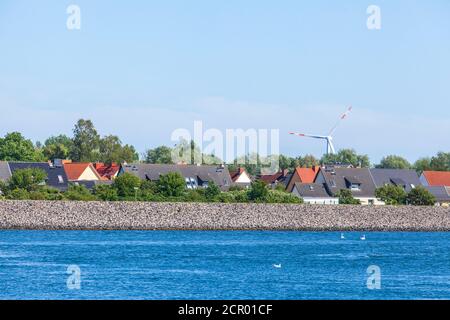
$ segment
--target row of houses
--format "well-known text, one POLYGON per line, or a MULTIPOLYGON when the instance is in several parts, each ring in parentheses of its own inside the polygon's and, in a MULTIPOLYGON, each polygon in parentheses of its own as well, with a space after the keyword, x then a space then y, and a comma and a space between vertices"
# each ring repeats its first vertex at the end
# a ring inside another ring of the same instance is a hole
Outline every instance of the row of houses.
MULTIPOLYGON (((137 176, 143 180, 154 181, 159 180, 160 176, 172 172, 176 172, 183 176, 186 182, 186 187, 189 189, 206 188, 212 182, 219 186, 221 190, 226 191, 232 186, 237 184, 233 180, 227 167, 223 165, 214 166, 184 165, 146 164, 141 163, 135 164, 124 164, 120 165, 116 164, 107 165, 102 163, 76 163, 66 160, 56 160, 51 162, 0 162, 0 180, 7 181, 12 175, 16 171, 20 169, 35 168, 43 170, 48 175, 44 184, 64 192, 71 184, 83 185, 90 189, 99 184, 111 184, 116 177, 125 173, 129 173, 137 176)), ((245 185, 250 185, 251 181, 249 178, 245 185)), ((238 184, 244 179, 240 179, 238 184)))
POLYGON ((55 188, 61 191, 66 191, 70 183, 81 185, 83 185, 91 189, 98 184, 111 184, 113 179, 116 177, 120 169, 120 165, 115 164, 107 165, 103 163, 73 163, 67 160, 56 160, 51 162, 0 162, 0 180, 7 181, 12 175, 17 170, 33 168, 40 169, 46 173, 47 177, 45 185, 55 188))
POLYGON ((83 185, 90 189, 99 184, 110 184, 118 176, 127 172, 147 181, 158 181, 160 176, 175 171, 185 178, 187 189, 206 188, 212 181, 224 191, 233 186, 249 187, 254 180, 261 180, 273 188, 280 187, 312 204, 338 204, 337 194, 340 190, 345 189, 349 190, 355 198, 360 200, 363 205, 380 205, 384 203, 375 197, 375 189, 388 184, 400 186, 407 192, 419 186, 423 186, 435 196, 439 204, 450 204, 450 172, 424 171, 420 176, 413 170, 356 168, 344 165, 316 166, 309 168, 297 168, 291 173, 287 170, 282 170, 274 174, 252 177, 243 167, 231 172, 225 165, 190 165, 148 164, 140 163, 132 164, 76 163, 66 160, 56 160, 52 162, 0 162, 0 180, 8 180, 14 171, 27 168, 38 168, 46 172, 47 176, 46 185, 65 191, 70 183, 83 185))
POLYGON ((337 193, 343 189, 349 190, 356 199, 360 200, 362 204, 369 205, 380 205, 385 204, 375 197, 375 189, 389 184, 402 187, 407 193, 418 186, 423 186, 434 195, 439 204, 450 204, 450 172, 424 171, 419 178, 415 170, 399 169, 355 168, 350 166, 336 165, 331 166, 327 166, 307 168, 297 168, 292 174, 282 171, 274 175, 261 177, 262 180, 274 187, 280 184, 285 185, 287 191, 304 199, 305 203, 320 204, 338 204, 337 193))

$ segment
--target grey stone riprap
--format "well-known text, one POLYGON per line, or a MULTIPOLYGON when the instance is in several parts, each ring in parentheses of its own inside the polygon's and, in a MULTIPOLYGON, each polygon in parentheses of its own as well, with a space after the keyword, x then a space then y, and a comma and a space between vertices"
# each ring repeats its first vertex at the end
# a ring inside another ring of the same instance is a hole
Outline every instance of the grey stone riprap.
POLYGON ((310 231, 321 230, 338 231, 354 230, 405 231, 450 231, 450 209, 442 207, 342 206, 274 204, 170 203, 130 202, 82 202, 60 201, 0 201, 0 229, 38 229, 55 230, 59 229, 88 230, 301 230, 310 231))

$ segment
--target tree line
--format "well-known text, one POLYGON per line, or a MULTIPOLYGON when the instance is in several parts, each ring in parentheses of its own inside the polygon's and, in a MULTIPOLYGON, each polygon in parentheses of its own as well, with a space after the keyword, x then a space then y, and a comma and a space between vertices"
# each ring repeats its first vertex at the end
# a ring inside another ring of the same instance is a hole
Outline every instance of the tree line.
MULTIPOLYGON (((133 145, 123 144, 120 138, 115 135, 100 136, 91 120, 80 119, 74 126, 72 137, 62 134, 49 137, 44 143, 36 142, 35 144, 18 132, 7 133, 4 137, 0 137, 0 161, 45 161, 57 159, 70 159, 75 162, 103 162, 108 164, 113 163, 134 162, 141 161, 146 163, 163 164, 173 164, 173 155, 188 150, 188 158, 181 158, 187 163, 194 163, 196 159, 202 159, 202 163, 213 164, 219 164, 223 161, 213 155, 203 154, 193 141, 181 141, 173 148, 165 146, 160 146, 147 150, 140 156, 133 145)), ((332 155, 325 155, 319 159, 312 155, 293 157, 282 155, 270 156, 276 158, 280 168, 292 171, 297 167, 311 167, 315 165, 332 164, 350 164, 355 167, 369 167, 399 169, 415 169, 418 173, 426 170, 443 171, 450 171, 450 152, 439 152, 434 156, 422 158, 413 163, 398 155, 390 155, 383 157, 380 163, 373 165, 370 161, 369 156, 365 154, 358 154, 354 149, 343 149, 332 155)), ((245 167, 250 174, 255 176, 261 173, 261 169, 268 161, 267 157, 263 159, 257 153, 240 157, 229 165, 230 171, 240 166, 245 167)))

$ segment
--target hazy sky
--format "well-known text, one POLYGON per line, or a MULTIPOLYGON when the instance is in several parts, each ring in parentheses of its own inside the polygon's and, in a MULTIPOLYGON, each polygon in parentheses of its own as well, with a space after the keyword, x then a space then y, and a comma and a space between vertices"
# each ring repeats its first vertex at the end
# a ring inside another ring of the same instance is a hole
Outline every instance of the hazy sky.
POLYGON ((0 135, 13 131, 22 131, 29 139, 42 141, 51 134, 70 133, 74 123, 80 117, 92 119, 101 134, 118 134, 124 142, 134 144, 139 151, 162 144, 171 145, 170 133, 177 128, 193 129, 193 120, 202 120, 205 128, 255 128, 280 129, 280 151, 293 156, 312 153, 320 157, 325 147, 322 142, 288 135, 289 130, 325 134, 348 105, 353 105, 353 113, 337 130, 334 138, 337 149, 350 147, 369 155, 374 162, 388 154, 400 154, 412 160, 441 151, 450 151, 450 1, 379 0, 307 1, 217 0, 103 1, 97 0, 49 1, 0 0, 0 135), (66 9, 72 3, 81 8, 81 30, 68 30, 66 9), (373 4, 381 8, 381 30, 368 30, 366 9, 373 4))

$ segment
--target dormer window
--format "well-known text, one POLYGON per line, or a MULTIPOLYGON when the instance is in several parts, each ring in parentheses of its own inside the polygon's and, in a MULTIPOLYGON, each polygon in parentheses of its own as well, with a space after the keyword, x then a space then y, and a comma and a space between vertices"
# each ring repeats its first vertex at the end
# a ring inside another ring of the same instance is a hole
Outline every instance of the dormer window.
POLYGON ((353 191, 357 191, 361 190, 361 185, 362 185, 360 181, 355 177, 345 177, 346 184, 348 189, 352 190, 353 191))
POLYGON ((350 185, 350 189, 353 191, 357 191, 361 190, 361 185, 359 184, 353 183, 350 185))
POLYGON ((64 182, 64 180, 62 176, 60 175, 58 175, 58 182, 61 184, 65 183, 64 182))

